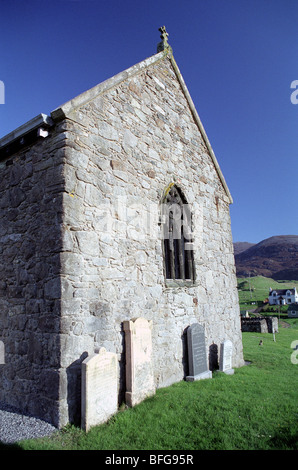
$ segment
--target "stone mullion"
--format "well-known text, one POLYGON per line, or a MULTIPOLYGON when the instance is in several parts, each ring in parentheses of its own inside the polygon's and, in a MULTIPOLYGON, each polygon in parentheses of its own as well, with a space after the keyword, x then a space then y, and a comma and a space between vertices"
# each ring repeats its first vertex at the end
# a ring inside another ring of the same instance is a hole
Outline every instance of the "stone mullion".
POLYGON ((175 252, 174 248, 173 231, 173 219, 170 215, 169 220, 169 255, 170 273, 171 279, 175 279, 175 252))

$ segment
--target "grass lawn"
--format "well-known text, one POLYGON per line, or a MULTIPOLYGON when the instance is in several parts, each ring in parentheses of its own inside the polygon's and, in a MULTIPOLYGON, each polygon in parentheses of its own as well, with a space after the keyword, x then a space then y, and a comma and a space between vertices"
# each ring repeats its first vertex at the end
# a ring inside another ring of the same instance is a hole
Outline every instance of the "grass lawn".
MULTIPOLYGON (((298 340, 298 319, 289 319, 287 328, 279 328, 275 343, 271 334, 253 333, 243 333, 244 359, 252 363, 236 370, 232 377, 220 372, 214 372, 212 379, 195 382, 181 382, 166 388, 158 389, 156 395, 146 400, 133 408, 120 411, 105 424, 93 428, 87 433, 73 426, 69 426, 47 438, 23 441, 13 446, 13 449, 34 450, 50 450, 54 449, 77 450, 256 450, 269 450, 273 449, 298 450, 298 362, 298 354, 291 349, 291 343, 298 340), (263 346, 259 346, 260 337, 263 339, 263 346)), ((2 445, 3 450, 11 447, 2 445)))

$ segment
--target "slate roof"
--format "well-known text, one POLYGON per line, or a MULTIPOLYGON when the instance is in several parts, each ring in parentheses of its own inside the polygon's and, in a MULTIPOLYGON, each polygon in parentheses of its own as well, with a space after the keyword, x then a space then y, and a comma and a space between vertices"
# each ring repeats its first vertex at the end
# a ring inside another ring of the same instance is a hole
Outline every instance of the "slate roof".
POLYGON ((286 294, 289 290, 292 296, 293 295, 295 294, 295 288, 291 288, 293 289, 273 289, 270 293, 269 291, 269 296, 272 296, 274 292, 275 293, 278 295, 286 295, 286 294))

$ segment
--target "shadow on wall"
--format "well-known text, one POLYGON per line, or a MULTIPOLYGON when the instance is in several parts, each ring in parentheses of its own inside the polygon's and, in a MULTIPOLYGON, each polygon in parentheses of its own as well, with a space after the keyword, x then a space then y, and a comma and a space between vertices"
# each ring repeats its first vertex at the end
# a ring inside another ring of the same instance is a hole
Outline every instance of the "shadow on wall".
POLYGON ((125 402, 126 380, 126 358, 125 349, 126 351, 125 344, 125 333, 123 323, 122 321, 121 326, 121 350, 119 366, 119 385, 120 383, 118 394, 118 404, 119 406, 123 403, 125 402))
POLYGON ((81 422, 81 376, 82 362, 88 357, 88 353, 84 352, 81 356, 68 367, 66 371, 67 375, 67 394, 68 414, 68 418, 70 423, 80 426, 81 422))
POLYGON ((182 346, 182 360, 183 372, 185 378, 189 373, 188 355, 187 338, 187 331, 189 327, 188 325, 183 331, 182 336, 181 334, 182 346))
POLYGON ((209 370, 213 371, 219 369, 218 352, 218 348, 217 344, 213 343, 209 346, 209 370))

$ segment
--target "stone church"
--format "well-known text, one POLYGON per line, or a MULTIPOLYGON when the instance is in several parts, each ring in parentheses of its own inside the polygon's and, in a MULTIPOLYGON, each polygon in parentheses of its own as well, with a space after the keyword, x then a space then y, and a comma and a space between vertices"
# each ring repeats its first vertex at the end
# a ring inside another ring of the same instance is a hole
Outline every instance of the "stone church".
POLYGON ((60 427, 80 419, 81 362, 101 346, 116 354, 119 362, 119 405, 125 394, 125 341, 123 322, 141 317, 152 321, 152 343, 155 386, 163 387, 184 379, 188 373, 186 331, 191 324, 198 323, 205 328, 206 350, 210 371, 218 368, 222 341, 231 340, 233 344, 233 368, 244 364, 229 208, 232 198, 216 158, 167 40, 166 28, 161 28, 161 40, 156 54, 92 88, 56 109, 49 115, 41 114, 1 139, 0 144, 0 339, 3 358, 0 362, 0 400, 60 427))

